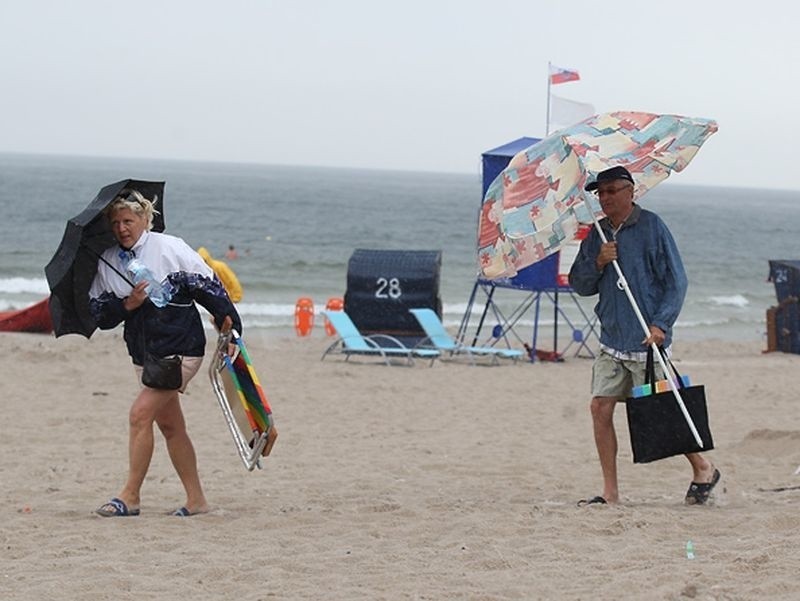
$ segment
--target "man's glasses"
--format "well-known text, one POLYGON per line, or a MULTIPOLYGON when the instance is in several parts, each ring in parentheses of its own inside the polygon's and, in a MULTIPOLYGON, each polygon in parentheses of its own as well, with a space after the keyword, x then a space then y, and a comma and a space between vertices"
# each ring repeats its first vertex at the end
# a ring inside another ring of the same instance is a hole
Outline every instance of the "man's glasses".
POLYGON ((614 187, 600 188, 593 191, 595 196, 600 197, 606 195, 615 195, 623 190, 633 187, 630 185, 621 185, 623 186, 614 187))

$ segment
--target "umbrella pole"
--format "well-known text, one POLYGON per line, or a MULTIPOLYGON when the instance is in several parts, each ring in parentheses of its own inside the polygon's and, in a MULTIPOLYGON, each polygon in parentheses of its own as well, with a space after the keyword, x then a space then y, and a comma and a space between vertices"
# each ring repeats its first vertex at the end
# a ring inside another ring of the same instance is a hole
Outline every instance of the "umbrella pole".
MULTIPOLYGON (((658 359, 660 365, 670 385, 671 390, 696 441, 701 449, 705 446, 687 409, 680 394, 671 370, 668 370, 665 362, 656 344, 652 343, 652 347, 654 354, 658 359)), ((618 283, 625 293, 637 317, 646 337, 650 336, 649 328, 628 285, 627 281, 617 261, 613 260, 613 266, 619 278, 618 283)), ((607 243, 608 241, 597 219, 593 214, 594 223, 595 227, 598 232, 603 243, 607 243)))

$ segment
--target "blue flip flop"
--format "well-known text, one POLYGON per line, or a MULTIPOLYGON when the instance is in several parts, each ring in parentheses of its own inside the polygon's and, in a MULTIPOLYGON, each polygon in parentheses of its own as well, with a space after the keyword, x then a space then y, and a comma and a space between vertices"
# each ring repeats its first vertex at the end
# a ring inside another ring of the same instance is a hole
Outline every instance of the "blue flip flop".
POLYGON ((194 513, 189 510, 184 506, 174 511, 171 515, 181 517, 189 517, 197 514, 198 513, 194 513))
POLYGON ((125 502, 118 498, 113 497, 94 512, 103 517, 134 517, 140 515, 140 508, 130 509, 125 502))

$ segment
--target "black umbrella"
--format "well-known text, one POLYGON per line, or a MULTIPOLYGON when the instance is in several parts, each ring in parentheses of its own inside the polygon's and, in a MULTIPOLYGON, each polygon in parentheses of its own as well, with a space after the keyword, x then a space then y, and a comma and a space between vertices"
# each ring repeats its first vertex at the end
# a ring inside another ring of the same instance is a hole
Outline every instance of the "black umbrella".
POLYGON ((163 194, 165 183, 133 180, 123 180, 102 188, 92 202, 78 215, 68 220, 62 240, 56 253, 44 269, 51 292, 49 307, 56 337, 66 334, 75 333, 89 338, 97 327, 90 313, 88 293, 97 270, 97 264, 101 254, 116 242, 103 211, 124 189, 135 190, 154 202, 155 209, 158 213, 154 216, 152 231, 164 231, 163 194))

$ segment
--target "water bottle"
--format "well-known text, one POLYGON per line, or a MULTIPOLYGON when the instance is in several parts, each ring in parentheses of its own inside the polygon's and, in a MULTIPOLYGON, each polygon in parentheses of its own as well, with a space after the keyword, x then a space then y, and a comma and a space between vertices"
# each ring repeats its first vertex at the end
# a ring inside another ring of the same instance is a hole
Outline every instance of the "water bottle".
POLYGON ((146 265, 136 258, 131 258, 126 265, 126 269, 135 284, 145 281, 148 283, 146 291, 151 301, 158 307, 163 307, 167 305, 172 297, 172 291, 160 283, 155 277, 146 265))
POLYGON ((690 539, 686 544, 686 555, 687 559, 695 559, 694 547, 693 543, 690 539))

